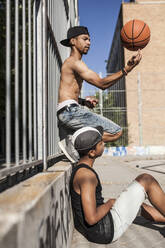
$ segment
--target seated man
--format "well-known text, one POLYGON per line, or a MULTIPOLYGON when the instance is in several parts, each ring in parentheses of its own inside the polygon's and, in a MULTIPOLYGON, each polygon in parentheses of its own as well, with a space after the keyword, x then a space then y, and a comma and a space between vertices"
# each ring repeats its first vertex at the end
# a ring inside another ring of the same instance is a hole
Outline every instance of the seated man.
POLYGON ((165 222, 165 195, 159 184, 154 177, 148 174, 140 174, 121 194, 117 199, 109 199, 105 204, 102 195, 102 187, 98 175, 93 167, 95 159, 101 156, 104 150, 104 143, 102 138, 103 134, 103 130, 102 127, 84 127, 75 132, 72 137, 72 142, 80 157, 78 164, 73 168, 70 180, 70 188, 71 198, 75 228, 91 242, 102 244, 107 244, 118 240, 135 219, 141 206, 141 213, 143 217, 153 221, 161 222, 165 222), (147 195, 153 207, 143 203, 147 195))
MULTIPOLYGON (((112 121, 106 118, 96 114, 89 110, 80 106, 81 105, 91 108, 95 107, 97 103, 96 99, 87 98, 87 100, 79 98, 81 91, 83 80, 103 90, 107 89, 113 85, 121 78, 127 75, 135 66, 139 64, 141 57, 140 49, 136 56, 132 56, 125 67, 119 71, 113 74, 103 78, 100 78, 99 75, 87 67, 85 63, 82 60, 82 55, 87 54, 90 47, 90 38, 89 33, 87 28, 82 26, 77 26, 69 29, 67 35, 67 39, 61 41, 61 44, 71 48, 71 52, 70 55, 64 62, 61 69, 61 75, 58 96, 58 103, 57 112, 60 140, 62 140, 69 134, 71 134, 80 128, 87 126, 91 126, 94 127, 98 125, 102 126, 104 130, 103 139, 104 142, 108 142, 117 140, 122 134, 121 127, 112 121)), ((67 145, 63 144, 63 142, 58 143, 65 154, 70 153, 69 159, 73 162, 72 157, 72 151, 66 151, 67 145)))

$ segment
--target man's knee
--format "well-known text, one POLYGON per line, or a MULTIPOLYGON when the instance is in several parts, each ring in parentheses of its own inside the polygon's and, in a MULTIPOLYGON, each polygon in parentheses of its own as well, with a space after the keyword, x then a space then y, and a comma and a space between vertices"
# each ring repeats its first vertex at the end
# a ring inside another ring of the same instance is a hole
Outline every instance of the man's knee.
POLYGON ((114 137, 117 139, 121 137, 123 132, 122 133, 122 128, 120 131, 114 134, 114 137))
POLYGON ((122 129, 117 133, 119 137, 122 136, 123 133, 122 129))
POLYGON ((122 130, 119 131, 114 134, 109 134, 114 137, 118 137, 119 138, 122 134, 122 130))
POLYGON ((108 133, 109 132, 104 132, 103 136, 103 140, 105 143, 108 142, 115 141, 119 139, 122 134, 122 130, 120 130, 120 131, 114 134, 108 133))
POLYGON ((142 173, 144 174, 139 175, 135 180, 139 182, 145 189, 147 191, 150 186, 155 182, 156 182, 155 178, 151 175, 146 173, 142 173))

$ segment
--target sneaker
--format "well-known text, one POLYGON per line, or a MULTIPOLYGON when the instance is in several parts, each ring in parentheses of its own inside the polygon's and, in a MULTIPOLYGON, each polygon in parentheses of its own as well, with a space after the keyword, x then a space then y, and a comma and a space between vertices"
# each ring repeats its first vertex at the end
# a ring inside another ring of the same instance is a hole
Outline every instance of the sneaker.
POLYGON ((69 135, 64 139, 62 140, 58 143, 59 145, 59 146, 67 158, 73 163, 74 163, 78 162, 79 158, 79 154, 78 153, 74 147, 72 143, 72 137, 73 136, 69 135))

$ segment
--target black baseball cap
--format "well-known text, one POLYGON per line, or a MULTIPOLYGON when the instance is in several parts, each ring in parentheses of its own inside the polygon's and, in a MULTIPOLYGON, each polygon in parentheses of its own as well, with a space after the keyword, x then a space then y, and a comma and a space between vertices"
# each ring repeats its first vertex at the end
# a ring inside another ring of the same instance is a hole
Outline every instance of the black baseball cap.
POLYGON ((94 147, 96 144, 102 140, 103 130, 104 129, 100 126, 98 126, 95 128, 87 126, 80 129, 75 132, 72 137, 72 142, 74 146, 77 151, 82 151, 89 150, 89 149, 94 147))
POLYGON ((68 47, 72 46, 70 44, 70 39, 80 35, 82 34, 86 34, 89 35, 89 33, 87 27, 83 26, 76 26, 69 28, 69 29, 67 33, 67 39, 61 40, 60 43, 64 46, 68 47))

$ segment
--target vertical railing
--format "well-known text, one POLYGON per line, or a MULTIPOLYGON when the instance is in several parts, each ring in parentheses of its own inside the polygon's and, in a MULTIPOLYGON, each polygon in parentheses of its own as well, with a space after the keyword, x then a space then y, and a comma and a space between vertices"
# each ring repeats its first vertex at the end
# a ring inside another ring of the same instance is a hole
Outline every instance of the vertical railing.
POLYGON ((6 162, 7 166, 10 166, 11 158, 11 20, 11 7, 10 0, 7 0, 6 3, 6 162))
POLYGON ((23 109, 22 114, 23 112, 22 120, 23 126, 22 130, 23 142, 23 162, 26 163, 27 155, 27 148, 26 144, 27 140, 27 135, 26 131, 27 127, 26 118, 27 117, 26 114, 27 110, 26 109, 26 99, 27 95, 26 88, 26 5, 25 7, 26 1, 24 0, 22 2, 22 21, 23 25, 22 38, 22 49, 23 67, 23 86, 22 92, 23 90, 22 97, 22 101, 23 109))
POLYGON ((47 168, 47 105, 47 96, 48 98, 47 92, 48 74, 47 66, 48 64, 47 59, 48 61, 48 55, 47 48, 48 50, 47 43, 47 1, 45 0, 43 0, 43 156, 44 170, 48 169, 47 168))
POLYGON ((42 126, 43 120, 43 93, 42 95, 43 89, 43 24, 42 5, 42 1, 37 1, 36 4, 37 4, 36 15, 36 49, 37 47, 36 53, 37 57, 36 55, 37 77, 37 83, 36 87, 37 93, 37 136, 38 152, 37 155, 37 159, 42 159, 43 157, 43 124, 42 126))
POLYGON ((62 30, 62 24, 65 20, 67 25, 67 20, 65 16, 60 15, 61 11, 64 6, 63 1, 58 2, 51 0, 48 3, 48 155, 49 157, 53 156, 58 153, 58 133, 57 120, 56 111, 58 95, 58 89, 60 78, 60 68, 62 64, 62 60, 60 52, 60 48, 57 42, 57 39, 59 35, 59 30, 56 29, 57 26, 61 27, 62 30))
POLYGON ((17 166, 19 163, 19 0, 16 0, 15 3, 15 162, 17 166))
POLYGON ((38 159, 37 158, 38 151, 37 140, 37 136, 38 132, 37 131, 37 42, 36 38, 37 26, 37 20, 36 22, 37 16, 37 8, 36 1, 34 1, 33 6, 33 138, 34 156, 34 160, 38 159))
POLYGON ((31 96, 32 88, 32 48, 31 44, 32 38, 32 31, 31 27, 32 25, 31 20, 32 16, 31 11, 31 0, 28 0, 28 121, 29 139, 29 159, 28 159, 30 163, 32 160, 32 94, 31 96))
MULTIPOLYGON (((13 165, 18 168, 23 165, 22 169, 41 160, 46 171, 48 165, 47 160, 57 156, 59 152, 58 143, 58 132, 56 111, 58 99, 58 90, 60 79, 60 69, 64 60, 68 55, 68 50, 60 45, 59 41, 66 36, 67 27, 72 25, 77 25, 78 16, 77 1, 57 0, 2 0, 2 7, 6 13, 2 17, 5 22, 5 44, 3 44, 5 56, 5 64, 6 92, 6 105, 6 131, 5 129, 6 139, 4 143, 6 151, 6 157, 4 154, 5 164, 2 158, 0 161, 0 176, 7 172, 1 173, 2 167, 13 171, 13 165)), ((1 113, 5 113, 5 109, 0 112, 1 127, 3 125, 1 113)), ((3 149, 0 149, 1 154, 3 149)))

